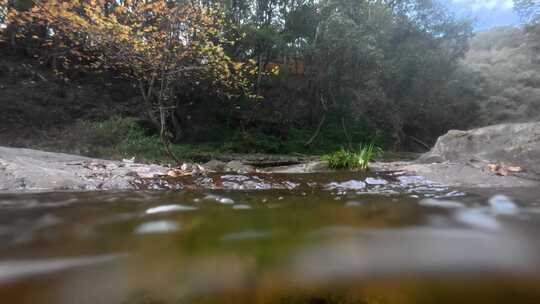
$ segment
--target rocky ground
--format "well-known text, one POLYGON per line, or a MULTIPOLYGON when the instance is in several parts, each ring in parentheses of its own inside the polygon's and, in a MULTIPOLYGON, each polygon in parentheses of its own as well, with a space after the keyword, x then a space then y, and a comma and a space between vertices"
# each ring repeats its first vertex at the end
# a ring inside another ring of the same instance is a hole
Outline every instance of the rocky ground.
MULTIPOLYGON (((247 157, 234 160, 212 160, 204 164, 184 164, 177 168, 148 164, 137 164, 131 160, 117 161, 109 161, 59 153, 53 153, 27 149, 0 147, 0 191, 18 192, 23 191, 84 190, 161 189, 199 188, 208 189, 289 189, 295 185, 290 176, 296 174, 326 172, 330 171, 324 162, 304 158, 301 163, 298 158, 282 156, 268 159, 257 157, 247 157)), ((373 174, 385 173, 390 176, 396 173, 422 177, 429 181, 439 184, 456 187, 479 188, 499 188, 538 187, 540 183, 540 123, 498 125, 467 131, 451 131, 440 138, 432 150, 414 161, 400 162, 373 162, 370 167, 373 174)))
POLYGON ((168 169, 162 166, 137 164, 130 162, 119 162, 88 158, 79 156, 59 153, 53 153, 27 149, 0 147, 0 191, 18 192, 23 191, 83 190, 134 189, 134 180, 138 178, 146 178, 166 174, 168 169))

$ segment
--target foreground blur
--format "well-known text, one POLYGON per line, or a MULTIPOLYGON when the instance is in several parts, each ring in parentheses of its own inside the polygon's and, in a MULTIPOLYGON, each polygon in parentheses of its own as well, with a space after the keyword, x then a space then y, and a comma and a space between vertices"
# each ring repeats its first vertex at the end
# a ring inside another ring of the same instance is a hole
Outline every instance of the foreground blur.
POLYGON ((393 176, 359 177, 320 174, 300 177, 306 185, 290 190, 179 192, 103 192, 0 195, 0 297, 3 303, 356 303, 536 303, 540 301, 540 244, 536 230, 540 223, 540 197, 532 191, 487 189, 480 192, 445 188, 414 177, 393 176))

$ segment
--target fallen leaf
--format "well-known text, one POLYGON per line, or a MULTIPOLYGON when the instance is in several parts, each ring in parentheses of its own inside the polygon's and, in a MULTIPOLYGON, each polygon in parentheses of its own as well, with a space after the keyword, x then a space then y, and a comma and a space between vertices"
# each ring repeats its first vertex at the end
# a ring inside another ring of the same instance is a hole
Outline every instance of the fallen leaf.
POLYGON ((497 175, 503 176, 507 176, 511 174, 512 173, 522 172, 523 170, 521 167, 517 166, 508 166, 496 164, 488 164, 487 167, 488 171, 497 175))
POLYGON ((508 166, 506 169, 509 171, 515 173, 524 171, 523 170, 523 168, 519 166, 508 166))
POLYGON ((187 172, 180 169, 172 169, 167 172, 167 175, 170 177, 176 178, 178 177, 187 176, 192 174, 191 172, 187 172))
POLYGON ((509 171, 504 167, 500 166, 496 173, 496 174, 502 176, 507 176, 509 175, 509 171))
POLYGON ((495 164, 488 164, 487 167, 488 170, 493 173, 496 173, 499 167, 499 165, 495 164))

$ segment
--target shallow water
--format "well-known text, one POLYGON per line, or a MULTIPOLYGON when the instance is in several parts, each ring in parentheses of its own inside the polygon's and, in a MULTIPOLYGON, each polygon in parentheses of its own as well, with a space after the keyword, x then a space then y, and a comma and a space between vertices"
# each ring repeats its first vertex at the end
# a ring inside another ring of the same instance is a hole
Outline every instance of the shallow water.
MULTIPOLYGON (((277 190, 188 190, 168 191, 0 194, 0 303, 361 303, 540 303, 540 189, 492 189, 480 190, 454 189, 432 183, 421 178, 398 173, 381 176, 366 176, 351 173, 275 176, 285 188, 277 190)), ((251 186, 234 188, 261 189, 252 178, 228 176, 223 180, 239 183, 249 181, 251 186)))

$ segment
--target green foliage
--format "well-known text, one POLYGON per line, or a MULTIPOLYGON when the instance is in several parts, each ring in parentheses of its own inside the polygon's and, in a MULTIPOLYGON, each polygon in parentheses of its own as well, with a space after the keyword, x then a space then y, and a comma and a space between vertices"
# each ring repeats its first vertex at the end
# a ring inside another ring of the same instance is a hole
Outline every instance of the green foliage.
MULTIPOLYGON (((119 159, 135 157, 139 161, 147 161, 168 162, 172 161, 164 150, 164 146, 159 137, 143 127, 140 121, 134 118, 126 118, 114 117, 107 120, 98 122, 84 121, 80 121, 60 135, 62 141, 54 141, 43 146, 35 147, 51 150, 80 154, 88 156, 109 159, 119 159)), ((214 151, 208 147, 195 147, 188 145, 174 145, 170 147, 176 155, 186 159, 205 159, 211 155, 214 151)))
POLYGON ((117 159, 134 157, 147 160, 159 160, 165 158, 165 153, 163 149, 163 145, 157 136, 151 135, 133 118, 123 118, 115 117, 108 120, 100 122, 94 122, 82 121, 76 124, 70 131, 70 138, 69 143, 75 146, 74 148, 83 154, 95 157, 115 158, 117 159))
MULTIPOLYGON (((501 27, 477 33, 471 41, 471 48, 464 59, 461 70, 468 72, 457 77, 464 83, 461 88, 466 88, 468 92, 461 99, 465 102, 469 96, 478 96, 468 100, 468 105, 479 105, 481 116, 476 118, 476 124, 481 125, 494 124, 504 122, 536 121, 540 118, 538 103, 540 92, 540 53, 531 48, 527 30, 513 27, 501 27)), ((460 110, 465 114, 466 103, 460 110)))
POLYGON ((322 158, 323 160, 328 162, 328 166, 333 169, 348 169, 359 170, 364 171, 368 169, 368 165, 371 160, 378 155, 382 154, 382 149, 374 144, 370 143, 368 144, 363 144, 359 146, 358 150, 347 150, 343 148, 333 153, 325 155, 322 158))
MULTIPOLYGON (((149 23, 147 30, 136 31, 136 43, 127 44, 126 51, 136 51, 134 46, 143 47, 153 32, 158 46, 125 58, 137 61, 142 53, 151 63, 160 58, 164 60, 139 71, 145 93, 142 97, 150 119, 156 127, 164 126, 175 141, 217 141, 211 148, 223 152, 308 153, 326 153, 347 144, 376 140, 380 146, 396 146, 410 135, 427 142, 451 128, 466 128, 470 119, 462 119, 463 111, 455 111, 468 101, 478 99, 466 86, 468 79, 454 79, 469 73, 457 73, 459 59, 466 52, 472 29, 469 21, 456 18, 441 5, 439 0, 364 1, 350 0, 274 0, 256 1, 240 0, 236 1, 204 1, 197 4, 204 8, 216 7, 216 18, 209 28, 195 19, 182 26, 156 27, 149 23), (205 43, 194 42, 192 52, 179 51, 184 42, 162 44, 161 37, 183 37, 184 33, 205 43), (313 145, 305 146, 323 116, 325 121, 313 145), (162 28, 181 29, 181 35, 161 35, 162 28), (208 138, 212 133, 200 129, 214 129, 218 139, 208 138), (228 121, 227 127, 223 129, 222 121, 228 121), (163 57, 164 49, 171 55, 163 57), (205 136, 190 136, 197 133, 205 136)), ((116 67, 118 42, 122 42, 121 35, 109 35, 99 27, 90 32, 107 43, 98 51, 107 54, 107 64, 116 67)), ((124 23, 132 18, 111 18, 105 13, 100 20, 124 23)), ((132 10, 125 10, 130 16, 143 19, 142 23, 146 27, 145 15, 132 10)), ((177 20, 161 9, 156 14, 172 21, 177 20)), ((42 53, 48 57, 58 53, 54 48, 42 53)), ((475 116, 474 107, 466 107, 470 117, 475 116)), ((76 30, 74 36, 90 42, 76 30)), ((79 17, 75 6, 72 17, 79 17)), ((54 37, 37 37, 47 41, 54 37)), ((69 49, 74 44, 62 43, 69 49)), ((117 3, 104 0, 99 3, 117 3)), ((168 1, 151 1, 163 4, 168 1)))
MULTIPOLYGON (((109 159, 118 159, 135 157, 139 161, 149 161, 168 162, 172 161, 167 154, 160 139, 153 130, 146 129, 140 120, 133 118, 126 118, 114 117, 107 120, 98 122, 80 121, 66 131, 61 135, 62 141, 58 141, 46 146, 36 147, 109 159)), ((210 160, 219 154, 228 153, 275 153, 288 154, 292 153, 315 154, 323 154, 340 148, 346 140, 343 132, 337 124, 330 123, 321 133, 320 139, 315 142, 313 146, 305 146, 305 140, 311 135, 312 131, 303 129, 292 129, 287 138, 283 138, 258 132, 247 133, 243 132, 233 132, 218 140, 195 143, 172 144, 171 149, 180 159, 204 162, 210 160)), ((350 128, 353 135, 354 142, 372 141, 373 150, 385 141, 380 138, 372 138, 365 129, 350 128)))
POLYGON ((531 23, 540 22, 540 3, 535 0, 514 0, 514 8, 525 22, 531 23))

